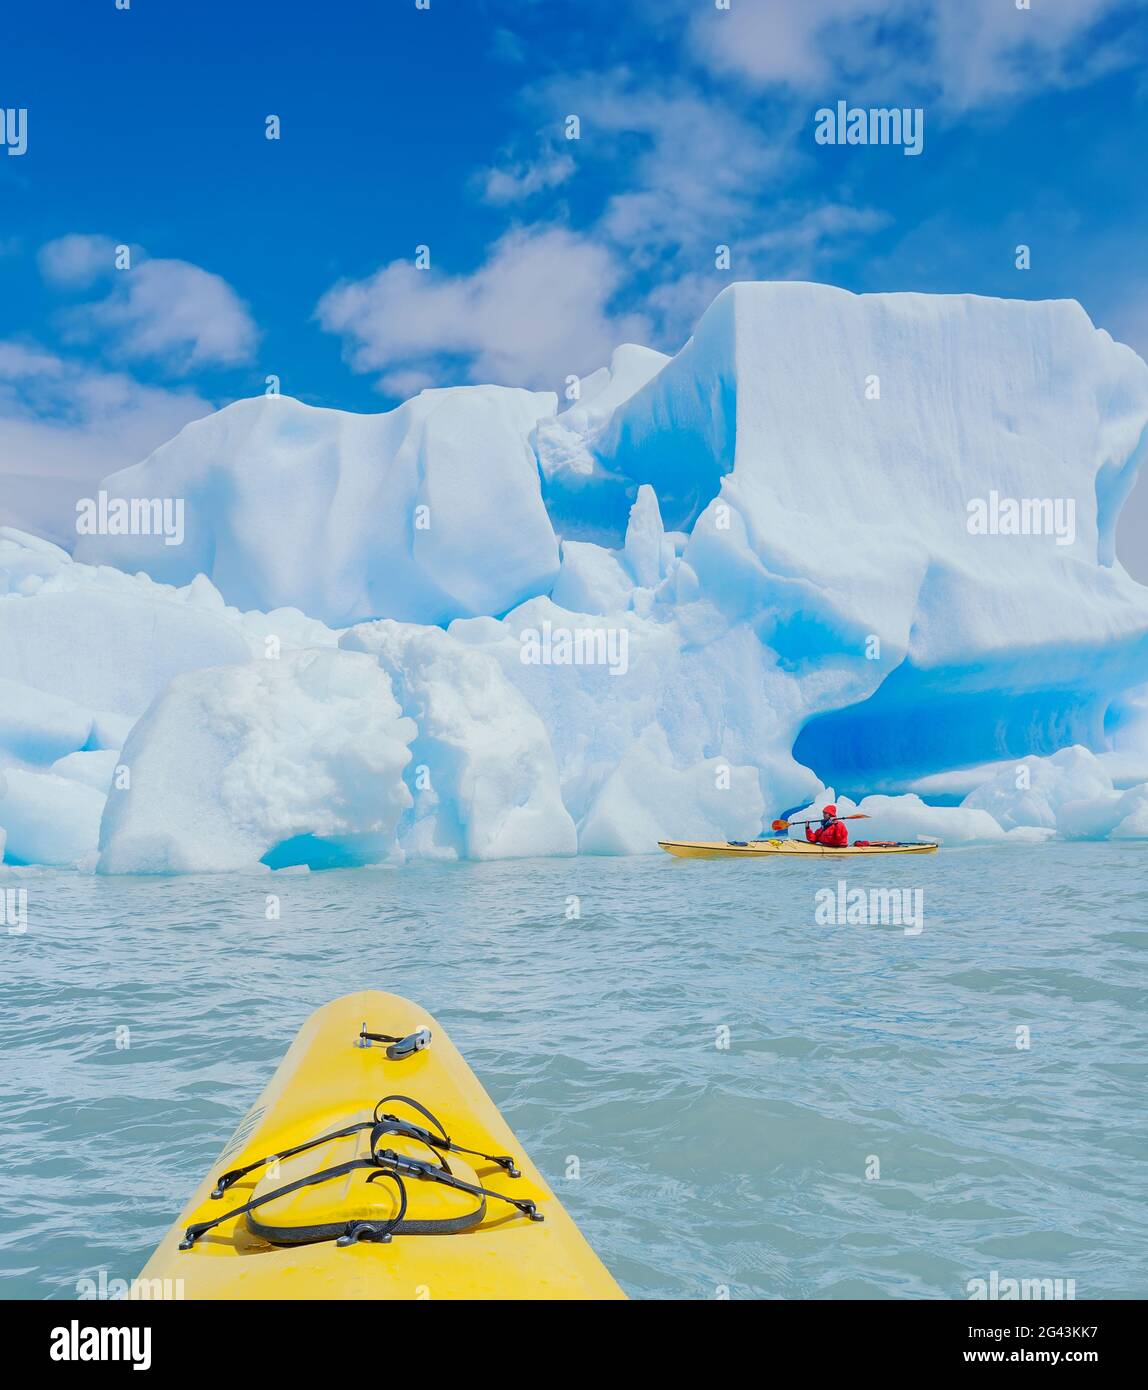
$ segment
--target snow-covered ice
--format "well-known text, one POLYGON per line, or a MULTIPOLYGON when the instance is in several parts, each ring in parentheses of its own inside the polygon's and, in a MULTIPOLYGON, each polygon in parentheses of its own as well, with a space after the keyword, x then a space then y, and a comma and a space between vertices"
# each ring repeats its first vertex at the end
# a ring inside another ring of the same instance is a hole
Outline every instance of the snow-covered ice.
POLYGON ((100 871, 161 873, 244 868, 265 860, 275 866, 316 860, 329 864, 379 863, 391 855, 398 819, 411 800, 402 778, 415 726, 402 716, 386 674, 365 654, 318 649, 185 674, 175 679, 134 728, 121 756, 131 775, 129 788, 111 790, 100 831, 100 871))
POLYGON ((571 854, 577 847, 574 825, 563 803, 553 751, 541 719, 507 679, 497 661, 437 628, 382 621, 353 628, 341 639, 343 648, 372 655, 389 677, 404 712, 417 724, 418 734, 411 746, 413 806, 400 828, 400 843, 415 853, 479 859, 571 854))

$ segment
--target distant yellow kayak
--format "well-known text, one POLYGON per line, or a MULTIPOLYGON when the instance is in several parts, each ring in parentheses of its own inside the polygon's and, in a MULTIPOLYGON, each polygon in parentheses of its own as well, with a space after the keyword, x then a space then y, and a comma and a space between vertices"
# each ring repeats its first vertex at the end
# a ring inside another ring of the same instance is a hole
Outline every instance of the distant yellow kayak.
POLYGON ((807 857, 858 857, 872 855, 905 854, 926 854, 935 852, 938 848, 937 843, 919 842, 863 842, 841 847, 824 846, 797 839, 774 838, 765 840, 741 842, 732 841, 722 842, 659 841, 659 847, 672 855, 682 858, 764 858, 780 856, 807 857))
POLYGON ((408 1000, 382 992, 361 992, 333 1001, 307 1019, 272 1079, 140 1275, 140 1281, 182 1281, 181 1296, 190 1299, 617 1299, 625 1297, 519 1144, 469 1067, 437 1023, 408 1000))

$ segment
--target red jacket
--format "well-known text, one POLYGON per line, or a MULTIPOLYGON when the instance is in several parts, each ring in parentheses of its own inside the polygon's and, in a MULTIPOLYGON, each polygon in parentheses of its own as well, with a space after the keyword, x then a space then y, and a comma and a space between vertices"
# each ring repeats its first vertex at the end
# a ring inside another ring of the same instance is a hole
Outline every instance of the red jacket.
POLYGON ((826 827, 806 825, 806 835, 808 841, 826 846, 841 847, 848 845, 848 829, 841 820, 836 820, 826 827))

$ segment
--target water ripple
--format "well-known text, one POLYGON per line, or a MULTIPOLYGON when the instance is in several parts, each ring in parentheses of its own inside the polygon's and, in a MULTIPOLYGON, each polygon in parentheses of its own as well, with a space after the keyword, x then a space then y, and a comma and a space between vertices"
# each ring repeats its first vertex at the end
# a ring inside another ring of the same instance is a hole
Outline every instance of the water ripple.
POLYGON ((134 1275, 268 1077, 306 1014, 331 997, 369 985, 412 996, 441 1018, 597 1250, 631 1294, 648 1297, 964 1297, 966 1280, 989 1274, 1076 1279, 1078 1296, 1148 1296, 1148 1172, 1144 1097, 1148 1070, 1147 879, 1142 846, 1060 845, 946 851, 929 862, 848 864, 849 885, 922 888, 926 929, 917 937, 893 927, 815 926, 813 893, 847 875, 800 864, 686 864, 660 858, 414 866, 398 870, 140 880, 21 873, 29 898, 29 932, 6 937, 0 1008, 5 1064, 0 1081, 0 1267, 8 1296, 65 1297, 102 1266, 112 1278, 134 1275), (280 918, 267 921, 267 893, 280 897, 280 918))

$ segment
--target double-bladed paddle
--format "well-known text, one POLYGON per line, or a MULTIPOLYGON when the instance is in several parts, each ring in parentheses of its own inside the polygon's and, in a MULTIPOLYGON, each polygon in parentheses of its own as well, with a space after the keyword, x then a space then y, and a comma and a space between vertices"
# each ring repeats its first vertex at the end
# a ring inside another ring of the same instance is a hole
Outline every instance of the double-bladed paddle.
MULTIPOLYGON (((776 819, 771 824, 771 828, 775 831, 787 830, 790 826, 818 824, 825 818, 818 817, 813 819, 789 821, 782 819, 776 819)), ((845 816, 835 816, 830 820, 840 821, 872 818, 866 813, 857 813, 845 816)))

